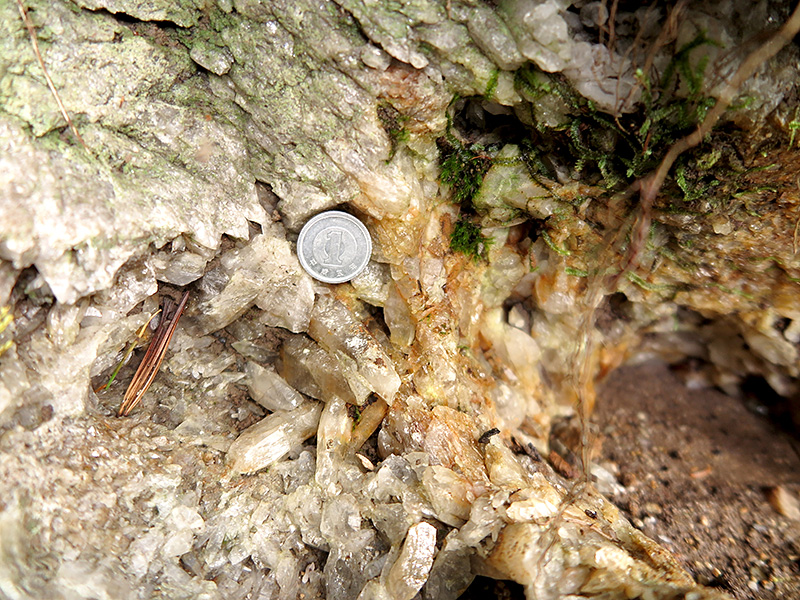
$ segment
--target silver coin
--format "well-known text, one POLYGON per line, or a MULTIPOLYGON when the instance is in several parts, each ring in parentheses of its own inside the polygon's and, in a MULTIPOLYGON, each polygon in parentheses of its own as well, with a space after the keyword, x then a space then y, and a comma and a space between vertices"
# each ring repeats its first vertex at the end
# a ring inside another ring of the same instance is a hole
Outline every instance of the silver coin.
POLYGON ((303 268, 314 278, 326 283, 342 283, 350 280, 360 273, 367 265, 372 251, 372 243, 368 230, 358 219, 347 213, 339 211, 329 211, 316 215, 304 225, 298 237, 297 246, 298 257, 303 268))

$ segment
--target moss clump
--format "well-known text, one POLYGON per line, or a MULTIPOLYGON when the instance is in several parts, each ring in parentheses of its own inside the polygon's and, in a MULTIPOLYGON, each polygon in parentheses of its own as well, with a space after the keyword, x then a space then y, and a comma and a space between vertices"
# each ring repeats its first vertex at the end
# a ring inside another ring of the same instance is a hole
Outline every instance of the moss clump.
POLYGON ((450 248, 455 252, 460 252, 471 258, 473 262, 477 262, 481 259, 486 259, 488 250, 493 242, 492 238, 483 235, 480 228, 469 220, 463 218, 456 222, 453 232, 450 237, 450 248))
POLYGON ((456 203, 469 206, 479 190, 485 175, 492 163, 491 158, 484 154, 484 147, 478 143, 467 146, 458 145, 450 148, 446 154, 441 166, 440 182, 452 188, 453 199, 456 203))
MULTIPOLYGON (((518 70, 515 77, 516 88, 531 101, 548 96, 556 98, 563 106, 564 121, 555 126, 538 122, 534 114, 534 126, 545 142, 549 137, 552 152, 562 155, 564 162, 585 175, 597 172, 608 189, 626 185, 652 171, 672 144, 699 124, 716 100, 704 93, 704 76, 707 64, 707 56, 694 63, 690 60, 693 51, 703 46, 719 45, 701 32, 694 39, 677 49, 661 77, 654 82, 641 68, 636 74, 642 90, 641 109, 615 118, 597 108, 594 103, 578 94, 562 76, 542 72, 530 64, 518 70)), ((692 195, 680 186, 685 195, 692 195)))
POLYGON ((720 180, 712 179, 705 181, 709 177, 703 177, 703 173, 694 173, 688 169, 685 164, 681 164, 676 168, 675 175, 675 180, 683 195, 684 202, 690 203, 703 198, 709 196, 712 189, 720 184, 720 180))
POLYGON ((717 100, 703 92, 703 81, 708 57, 704 56, 695 66, 691 65, 689 58, 692 51, 701 46, 718 45, 715 41, 706 37, 705 33, 700 33, 691 41, 679 48, 668 65, 660 81, 655 87, 646 73, 638 69, 636 74, 642 86, 643 120, 633 126, 632 145, 634 153, 632 158, 623 161, 627 168, 626 177, 638 178, 654 168, 668 147, 700 123, 717 100), (686 88, 683 94, 677 93, 682 84, 686 88))

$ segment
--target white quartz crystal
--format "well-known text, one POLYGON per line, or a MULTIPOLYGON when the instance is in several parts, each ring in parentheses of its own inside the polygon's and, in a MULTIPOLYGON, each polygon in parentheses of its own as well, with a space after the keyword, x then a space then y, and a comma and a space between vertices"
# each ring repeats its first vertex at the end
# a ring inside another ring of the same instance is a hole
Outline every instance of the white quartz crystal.
POLYGON ((436 528, 428 523, 423 522, 412 526, 409 530, 398 557, 387 576, 386 587, 391 597, 397 600, 412 600, 426 580, 432 565, 436 547, 436 528))
POLYGON ((272 369, 263 367, 249 360, 246 367, 248 389, 253 399, 270 411, 288 411, 298 408, 304 401, 303 397, 272 369))
POLYGON ((263 322, 271 326, 281 326, 293 331, 302 331, 307 325, 314 299, 313 282, 302 268, 289 242, 272 235, 258 235, 243 248, 231 250, 221 257, 219 266, 213 276, 224 282, 221 288, 206 299, 201 306, 204 330, 211 332, 227 325, 240 316, 254 304, 263 310, 263 322))
POLYGON ((392 401, 400 386, 400 379, 392 365, 392 361, 378 342, 344 305, 333 297, 323 295, 318 298, 313 311, 309 325, 309 334, 330 352, 338 352, 355 362, 357 372, 366 384, 387 402, 392 401))
POLYGON ((311 401, 291 411, 282 411, 273 413, 254 426, 250 427, 233 442, 227 452, 227 460, 232 470, 238 473, 251 473, 265 468, 283 458, 304 441, 316 433, 317 426, 322 408, 321 404, 311 401))

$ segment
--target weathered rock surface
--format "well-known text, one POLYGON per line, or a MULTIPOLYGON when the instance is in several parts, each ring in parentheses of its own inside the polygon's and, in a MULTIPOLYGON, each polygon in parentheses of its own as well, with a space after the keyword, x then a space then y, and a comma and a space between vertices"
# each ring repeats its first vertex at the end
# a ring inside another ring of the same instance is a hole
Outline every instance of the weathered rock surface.
MULTIPOLYGON (((654 151, 638 114, 651 109, 649 74, 635 71, 649 55, 658 74, 677 69, 673 104, 659 107, 662 122, 707 100, 717 82, 706 78, 720 48, 704 41, 681 53, 702 31, 728 50, 786 18, 785 7, 764 2, 691 7, 667 44, 656 45, 665 14, 644 9, 617 15, 616 42, 610 42, 601 3, 523 0, 496 3, 432 0, 400 3, 221 0, 215 3, 126 0, 24 1, 53 83, 87 146, 76 143, 50 93, 15 2, 0 4, 0 296, 14 322, 0 319, 0 595, 11 598, 457 598, 477 574, 517 580, 530 598, 723 598, 723 594, 696 585, 672 556, 635 529, 591 485, 576 489, 545 462, 551 418, 574 411, 575 387, 619 365, 644 339, 646 352, 705 360, 709 381, 734 392, 745 375, 764 377, 783 396, 798 395, 798 213, 795 83, 787 77, 798 53, 789 47, 744 87, 749 101, 731 114, 725 134, 687 159, 654 208, 652 230, 636 269, 625 270, 613 290, 602 286, 602 277, 620 266, 632 211, 614 156, 629 159, 633 180, 654 151), (341 204, 365 220, 374 241, 373 262, 355 282, 334 287, 315 283, 301 269, 292 244, 307 217, 341 204), (166 294, 186 285, 193 295, 160 373, 131 419, 113 417, 132 372, 126 365, 108 391, 99 392, 166 294), (439 182, 448 148, 471 166, 488 162, 476 195, 461 207, 451 202, 457 186, 439 182), (457 221, 468 213, 491 239, 474 258, 453 252, 448 242, 457 221), (647 138, 636 156, 624 156, 623 140, 647 138)), ((743 57, 730 53, 722 76, 743 57)))

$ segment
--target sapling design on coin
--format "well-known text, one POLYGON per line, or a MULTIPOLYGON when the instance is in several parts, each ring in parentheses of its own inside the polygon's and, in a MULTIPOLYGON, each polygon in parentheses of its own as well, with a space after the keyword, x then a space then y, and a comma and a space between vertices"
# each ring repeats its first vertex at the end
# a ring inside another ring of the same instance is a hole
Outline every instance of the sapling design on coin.
POLYGON ((349 214, 341 211, 328 211, 317 215, 307 222, 300 232, 297 243, 297 253, 301 264, 308 274, 321 282, 337 284, 350 281, 364 269, 369 261, 372 249, 372 243, 369 232, 361 221, 349 214))

